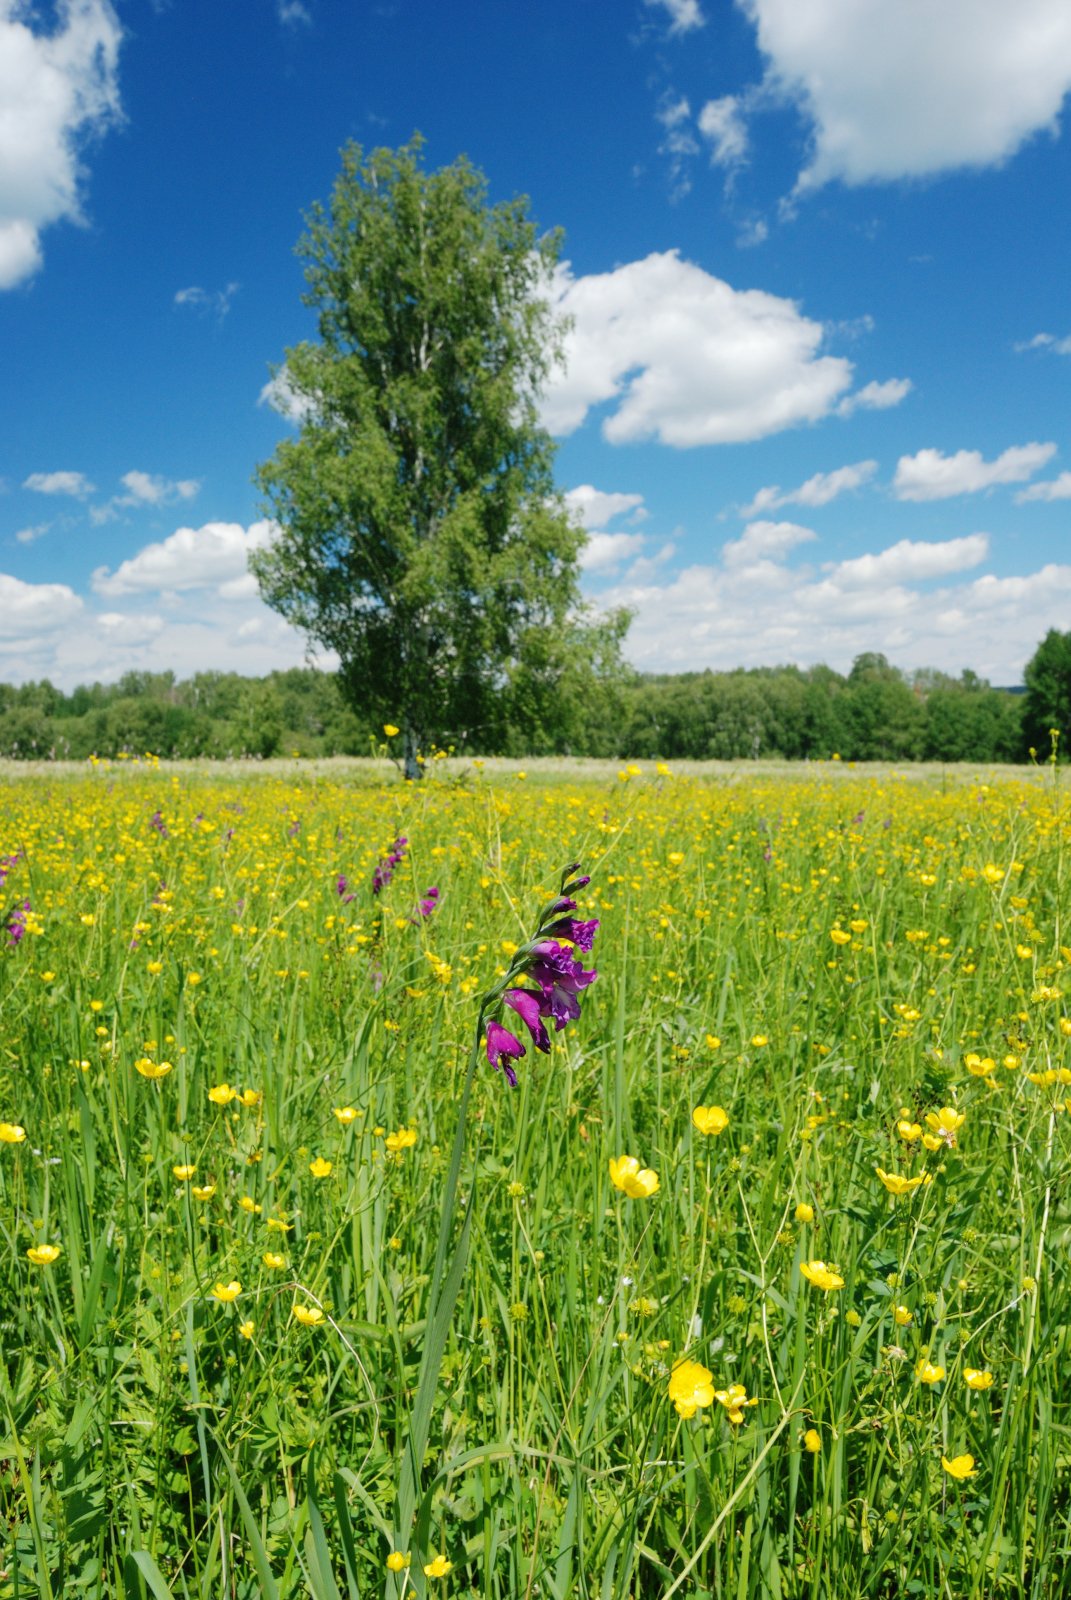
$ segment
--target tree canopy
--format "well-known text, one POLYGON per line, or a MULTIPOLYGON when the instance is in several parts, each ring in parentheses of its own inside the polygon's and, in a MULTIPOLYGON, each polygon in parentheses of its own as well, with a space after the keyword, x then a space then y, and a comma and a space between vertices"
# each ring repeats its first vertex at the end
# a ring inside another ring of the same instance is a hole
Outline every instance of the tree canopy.
POLYGON ((312 207, 298 250, 309 286, 303 300, 318 313, 318 339, 290 348, 277 378, 301 427, 258 471, 257 480, 280 534, 251 561, 265 600, 321 646, 338 653, 342 690, 361 716, 402 726, 409 775, 419 746, 449 738, 493 745, 499 725, 517 719, 516 697, 530 699, 530 715, 544 721, 575 716, 577 676, 612 678, 625 621, 587 616, 579 595, 579 557, 586 536, 570 517, 552 479, 553 443, 538 422, 537 397, 560 356, 563 327, 548 292, 561 241, 556 234, 539 235, 524 198, 490 205, 485 178, 464 157, 432 174, 422 168, 422 141, 416 136, 398 151, 347 146, 329 203, 312 207))

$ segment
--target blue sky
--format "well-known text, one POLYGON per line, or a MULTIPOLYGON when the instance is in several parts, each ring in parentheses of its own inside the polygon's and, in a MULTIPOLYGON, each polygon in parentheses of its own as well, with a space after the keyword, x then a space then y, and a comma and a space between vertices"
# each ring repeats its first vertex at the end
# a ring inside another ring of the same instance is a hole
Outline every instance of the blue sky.
POLYGON ((972 670, 1012 685, 1047 627, 1071 628, 1071 300, 1067 277, 1071 7, 1058 0, 592 0, 346 3, 342 1, 66 0, 50 5, 0 0, 0 676, 74 684, 141 668, 264 670, 303 661, 306 643, 261 604, 244 566, 249 549, 270 536, 250 479, 290 426, 265 393, 272 364, 311 328, 294 251, 304 209, 329 192, 343 143, 399 145, 420 128, 431 167, 465 153, 486 172, 493 200, 526 193, 539 224, 566 232, 556 297, 574 320, 567 366, 545 396, 545 421, 559 439, 557 482, 590 532, 584 587, 593 600, 635 609, 627 654, 648 671, 825 660, 843 671, 860 650, 883 650, 898 666, 972 670))

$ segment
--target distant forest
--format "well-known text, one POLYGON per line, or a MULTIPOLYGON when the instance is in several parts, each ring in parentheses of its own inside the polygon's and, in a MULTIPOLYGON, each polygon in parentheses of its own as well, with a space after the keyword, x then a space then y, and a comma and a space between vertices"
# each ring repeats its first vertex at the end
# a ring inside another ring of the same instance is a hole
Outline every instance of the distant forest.
MULTIPOLYGON (((827 758, 836 752, 843 760, 1025 761, 1033 744, 1042 760, 1050 753, 1047 725, 1030 692, 992 688, 969 672, 956 679, 934 670, 903 674, 878 653, 858 657, 847 676, 820 665, 805 670, 789 667, 666 675, 632 675, 598 683, 559 721, 543 727, 516 708, 493 733, 460 730, 454 740, 459 753, 522 756, 560 754, 628 759, 690 759, 827 758)), ((383 732, 344 702, 335 677, 312 669, 291 669, 256 679, 209 671, 178 682, 172 673, 129 672, 113 685, 94 684, 65 694, 46 681, 17 686, 0 684, 0 756, 19 759, 115 757, 124 752, 184 758, 361 755, 383 740, 383 732)))

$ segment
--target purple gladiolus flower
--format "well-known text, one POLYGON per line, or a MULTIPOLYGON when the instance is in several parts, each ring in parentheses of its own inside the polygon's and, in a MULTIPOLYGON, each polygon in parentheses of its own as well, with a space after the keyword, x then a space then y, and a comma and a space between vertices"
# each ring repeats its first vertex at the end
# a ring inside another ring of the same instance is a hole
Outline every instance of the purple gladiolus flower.
POLYGON ((589 952, 593 949, 594 935, 600 924, 598 919, 583 921, 570 917, 561 917, 545 930, 549 936, 567 939, 583 952, 589 952))
POLYGON ((337 894, 343 901, 343 903, 350 903, 354 898, 353 893, 347 893, 348 883, 344 874, 339 874, 336 885, 337 894))
POLYGON ((403 860, 408 843, 407 837, 399 836, 394 842, 388 855, 378 863, 373 873, 372 894, 377 897, 389 884, 397 867, 403 860))
POLYGON ((16 905, 8 916, 6 926, 10 944, 17 947, 25 935, 26 929, 26 915, 31 909, 31 901, 27 899, 22 902, 21 906, 16 905))
POLYGON ((496 1021, 492 1021, 487 1024, 486 1050, 489 1063, 494 1069, 503 1071, 511 1087, 516 1087, 517 1077, 510 1058, 517 1059, 526 1056, 526 1049, 517 1037, 496 1021))
POLYGON ((512 1009, 526 1024, 531 1034, 535 1047, 546 1054, 550 1052, 550 1040, 543 1019, 544 1015, 550 1014, 549 1005, 542 995, 526 989, 514 988, 506 991, 503 996, 504 1003, 512 1009))
POLYGON ((432 886, 426 891, 424 896, 418 903, 417 909, 420 918, 427 919, 438 907, 440 891, 437 886, 432 886))
POLYGON ((158 808, 150 820, 150 825, 164 838, 169 838, 169 832, 161 812, 158 808))

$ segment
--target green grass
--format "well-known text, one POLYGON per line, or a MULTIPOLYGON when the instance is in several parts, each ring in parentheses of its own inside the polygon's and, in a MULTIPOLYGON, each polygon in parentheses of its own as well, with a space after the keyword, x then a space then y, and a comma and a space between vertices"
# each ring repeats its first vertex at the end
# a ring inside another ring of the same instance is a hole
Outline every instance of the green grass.
POLYGON ((32 902, 25 938, 0 942, 0 1118, 27 1135, 0 1143, 0 1597, 476 1594, 483 1597, 734 1597, 1049 1596, 1063 1592, 1069 1569, 1069 1136, 1071 993, 1065 857, 1071 814, 1052 771, 980 775, 736 768, 696 778, 528 763, 444 771, 414 790, 351 762, 215 772, 176 768, 4 775, 0 856, 20 855, 0 890, 0 910, 32 902), (463 1087, 481 1009, 571 859, 593 872, 582 914, 600 917, 596 982, 548 1059, 529 1049, 512 1092, 481 1056, 453 1160, 463 1087), (685 1358, 755 1399, 735 1425, 717 1400, 683 1419, 669 1399, 670 1370, 685 1358), (951 1144, 928 1150, 897 1132, 948 1105, 966 1117, 951 1144), (626 1152, 659 1174, 654 1196, 631 1200, 610 1183, 609 1160, 626 1152), (369 895, 370 870, 400 831, 411 849, 380 905, 369 895), (725 1107, 726 1131, 704 1137, 691 1122, 696 1105, 725 1107), (816 1259, 836 1270, 843 1289, 812 1288, 798 1268, 816 1259), (888 1193, 877 1168, 932 1180, 900 1199, 888 1193), (431 882, 443 892, 434 918, 410 920, 431 882), (208 1099, 221 1083, 252 1092, 249 1105, 208 1099), (941 1464, 969 1452, 976 1474, 958 1481, 941 1464), (392 1155, 385 1135, 412 1127, 417 1143, 392 1155), (51 1266, 26 1258, 42 1242, 62 1247, 51 1266), (924 1359, 945 1369, 934 1385, 916 1377, 924 1359), (992 1372, 989 1389, 970 1389, 966 1369, 992 1372), (453 1564, 443 1578, 422 1572, 440 1552, 453 1564), (412 1564, 396 1576, 385 1560, 399 1546, 412 1564), (243 1287, 230 1304, 211 1292, 234 1279, 243 1287), (156 1081, 136 1061, 172 1064, 156 1081))

